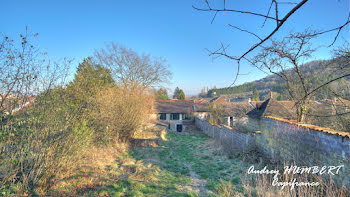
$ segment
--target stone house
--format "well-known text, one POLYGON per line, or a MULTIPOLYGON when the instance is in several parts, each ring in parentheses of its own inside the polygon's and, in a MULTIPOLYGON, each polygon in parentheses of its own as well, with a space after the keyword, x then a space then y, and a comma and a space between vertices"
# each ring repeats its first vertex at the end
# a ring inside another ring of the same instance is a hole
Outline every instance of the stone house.
POLYGON ((152 115, 152 118, 167 124, 168 129, 175 131, 182 132, 188 125, 193 124, 194 116, 199 117, 202 119, 206 117, 208 112, 206 107, 207 105, 205 101, 199 100, 186 99, 182 100, 174 99, 169 100, 159 100, 155 101, 155 111, 156 113, 152 115))
POLYGON ((192 115, 192 108, 194 104, 193 100, 186 99, 184 100, 172 99, 170 100, 158 100, 155 102, 156 114, 153 115, 153 118, 166 123, 168 124, 168 129, 176 131, 181 132, 185 129, 186 125, 190 124, 193 120, 192 115))

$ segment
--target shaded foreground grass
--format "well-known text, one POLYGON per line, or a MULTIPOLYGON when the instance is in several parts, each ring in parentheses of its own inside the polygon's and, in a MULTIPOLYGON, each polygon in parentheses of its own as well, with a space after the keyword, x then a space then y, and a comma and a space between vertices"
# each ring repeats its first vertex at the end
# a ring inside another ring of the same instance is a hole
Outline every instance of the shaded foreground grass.
POLYGON ((191 181, 187 186, 182 188, 186 191, 202 196, 213 195, 220 193, 221 186, 230 184, 231 188, 236 188, 238 192, 242 192, 243 188, 241 185, 240 175, 245 173, 246 169, 248 168, 248 164, 236 158, 229 158, 227 154, 223 151, 221 146, 212 139, 194 129, 183 133, 169 132, 167 136, 168 141, 163 142, 157 147, 153 147, 135 148, 133 152, 133 157, 142 160, 147 164, 150 164, 158 166, 163 169, 176 174, 179 177, 190 177, 191 181))
POLYGON ((230 184, 230 188, 235 187, 238 191, 244 189, 240 185, 240 175, 246 168, 246 164, 236 159, 230 159, 213 140, 199 132, 195 131, 187 131, 183 133, 168 132, 165 140, 158 140, 158 145, 154 146, 140 147, 128 147, 124 145, 120 145, 117 147, 101 150, 97 149, 90 149, 88 154, 91 155, 81 165, 81 170, 74 175, 62 177, 47 195, 56 196, 203 196, 216 195, 225 184, 230 184))

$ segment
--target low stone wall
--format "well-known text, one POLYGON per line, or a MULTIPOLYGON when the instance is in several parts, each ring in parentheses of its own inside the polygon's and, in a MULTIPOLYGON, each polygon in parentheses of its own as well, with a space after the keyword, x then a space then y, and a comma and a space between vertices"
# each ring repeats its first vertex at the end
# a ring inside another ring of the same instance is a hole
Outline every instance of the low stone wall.
POLYGON ((253 118, 249 118, 249 126, 251 131, 261 131, 255 137, 255 146, 268 157, 274 160, 283 162, 294 163, 300 166, 335 166, 344 165, 341 175, 337 176, 346 185, 350 185, 350 138, 345 135, 343 136, 336 133, 329 133, 318 130, 312 129, 287 122, 288 121, 282 121, 271 118, 263 118, 259 119, 253 118))
POLYGON ((195 121, 196 126, 208 135, 220 141, 223 146, 230 152, 236 153, 241 152, 245 152, 255 148, 273 161, 286 162, 289 164, 295 164, 299 166, 335 166, 344 165, 339 175, 334 176, 335 179, 339 180, 345 185, 350 186, 350 139, 347 133, 333 132, 324 132, 319 129, 312 129, 288 122, 272 118, 263 118, 259 119, 251 118, 248 119, 248 125, 250 130, 256 132, 252 134, 241 133, 237 131, 233 130, 228 127, 223 127, 209 124, 208 122, 200 120, 196 118, 195 121))
POLYGON ((249 118, 249 126, 251 131, 260 131, 260 134, 256 136, 255 142, 257 146, 273 159, 288 161, 293 161, 307 165, 320 163, 325 164, 335 164, 336 161, 345 159, 350 160, 350 139, 348 138, 337 135, 325 133, 311 129, 268 118, 257 119, 253 118, 249 118))
POLYGON ((226 150, 227 151, 233 154, 241 153, 243 152, 247 152, 253 149, 254 149, 254 141, 255 143, 254 135, 252 134, 243 133, 232 130, 232 128, 226 126, 212 125, 206 121, 195 118, 195 123, 196 127, 200 129, 207 135, 217 140, 223 145, 226 150))

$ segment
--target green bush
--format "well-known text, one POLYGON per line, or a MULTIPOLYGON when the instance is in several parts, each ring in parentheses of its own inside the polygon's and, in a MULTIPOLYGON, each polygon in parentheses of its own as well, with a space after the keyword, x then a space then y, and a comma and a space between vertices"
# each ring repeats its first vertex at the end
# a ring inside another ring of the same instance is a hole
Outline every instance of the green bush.
POLYGON ((73 133, 75 137, 75 143, 81 144, 80 145, 81 148, 85 148, 89 146, 91 144, 93 135, 93 130, 87 126, 87 120, 83 120, 81 123, 77 123, 73 130, 73 133))

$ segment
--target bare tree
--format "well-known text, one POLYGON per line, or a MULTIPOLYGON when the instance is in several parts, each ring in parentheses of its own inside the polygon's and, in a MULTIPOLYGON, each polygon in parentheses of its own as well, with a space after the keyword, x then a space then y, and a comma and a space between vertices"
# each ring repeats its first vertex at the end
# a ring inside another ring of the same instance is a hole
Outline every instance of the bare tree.
POLYGON ((110 69, 112 75, 117 83, 121 84, 126 87, 133 88, 140 86, 146 88, 158 86, 168 81, 171 77, 171 73, 168 69, 168 66, 163 58, 153 58, 149 55, 140 55, 131 49, 129 49, 114 43, 109 43, 105 48, 95 51, 95 58, 98 63, 110 69))
MULTIPOLYGON (((297 110, 297 117, 298 121, 304 121, 307 104, 312 95, 323 88, 328 88, 334 82, 350 76, 350 72, 344 70, 337 78, 325 82, 317 87, 313 87, 309 81, 304 78, 303 72, 300 68, 302 64, 314 51, 309 45, 311 39, 317 36, 333 32, 336 32, 333 40, 329 47, 333 45, 337 40, 342 30, 350 24, 350 15, 342 22, 336 21, 333 28, 317 31, 311 31, 307 30, 302 33, 296 33, 287 35, 280 41, 273 40, 273 37, 288 20, 292 16, 301 8, 305 6, 309 0, 287 1, 272 0, 267 2, 269 6, 265 13, 260 13, 247 9, 247 10, 228 8, 226 0, 222 0, 222 7, 214 6, 214 1, 204 0, 204 6, 198 7, 193 6, 194 9, 205 12, 213 12, 214 14, 211 22, 213 23, 218 14, 224 12, 233 14, 238 13, 244 15, 248 15, 263 19, 261 28, 269 28, 264 26, 268 20, 276 22, 276 26, 269 29, 267 34, 263 35, 257 31, 250 31, 236 26, 232 24, 227 25, 236 30, 247 33, 258 41, 241 54, 227 54, 229 46, 223 44, 216 50, 209 50, 209 55, 215 58, 223 56, 237 62, 237 71, 236 76, 231 86, 235 84, 240 74, 240 67, 242 59, 255 66, 266 73, 274 74, 278 76, 287 83, 287 90, 291 98, 295 101, 297 110), (261 52, 253 58, 247 56, 257 49, 261 49, 261 52), (283 5, 290 8, 282 15, 279 8, 283 5)), ((338 63, 340 58, 343 62, 343 69, 348 65, 349 55, 344 48, 336 53, 338 63)), ((235 7, 235 2, 230 4, 235 7)), ((337 93, 333 91, 335 96, 337 93)))
MULTIPOLYGON (((220 13, 225 12, 234 14, 237 13, 245 15, 249 15, 264 19, 261 28, 264 28, 267 20, 270 20, 276 22, 276 26, 271 29, 269 29, 267 35, 259 35, 259 32, 253 32, 236 26, 232 24, 227 24, 232 28, 246 33, 252 36, 258 40, 255 44, 241 54, 236 55, 228 54, 227 50, 230 46, 222 44, 217 50, 209 50, 209 55, 214 57, 223 56, 237 62, 237 71, 236 76, 231 86, 235 84, 240 74, 240 69, 241 61, 246 59, 247 55, 263 45, 265 43, 269 41, 280 29, 288 20, 291 16, 295 14, 299 9, 306 5, 309 0, 302 0, 294 2, 288 1, 284 1, 274 0, 268 1, 269 9, 264 13, 260 13, 249 10, 236 9, 232 8, 228 8, 226 4, 226 0, 222 0, 222 7, 214 7, 212 1, 207 0, 203 0, 205 5, 206 6, 200 7, 193 6, 193 8, 199 11, 209 12, 213 12, 214 14, 211 22, 213 23, 216 17, 220 13), (281 15, 280 8, 283 4, 290 7, 286 13, 287 14, 281 15)), ((348 26, 350 22, 350 12, 348 17, 344 22, 340 24, 336 21, 335 27, 325 30, 317 32, 316 35, 326 34, 332 32, 337 32, 332 43, 329 45, 332 46, 336 42, 342 30, 344 30, 344 27, 348 26)))
POLYGON ((260 53, 250 60, 251 64, 255 66, 259 69, 265 72, 269 72, 279 76, 282 80, 286 82, 287 90, 289 94, 291 99, 297 103, 297 120, 301 122, 304 121, 307 103, 310 97, 311 96, 307 96, 311 87, 307 83, 305 78, 302 72, 301 65, 303 65, 305 58, 311 57, 312 53, 316 50, 311 47, 310 42, 314 36, 314 32, 310 31, 306 31, 302 33, 292 33, 288 36, 284 37, 281 41, 273 40, 271 42, 271 46, 265 47, 262 49, 260 53))
POLYGON ((72 60, 66 58, 61 61, 52 62, 47 60, 46 54, 38 49, 34 44, 38 34, 33 34, 28 31, 27 27, 25 33, 19 35, 19 39, 13 39, 7 36, 3 36, 0 45, 0 116, 8 115, 21 109, 29 102, 33 102, 33 97, 42 91, 49 90, 56 85, 62 85, 66 82, 67 74, 67 70, 70 67, 72 60))
POLYGON ((7 114, 11 114, 14 110, 20 107, 32 98, 28 97, 33 95, 35 82, 39 80, 39 71, 44 62, 43 55, 33 44, 33 39, 39 34, 32 34, 28 32, 27 27, 25 33, 18 36, 20 37, 19 41, 16 39, 14 40, 6 36, 3 36, 0 42, 0 118, 7 114))

